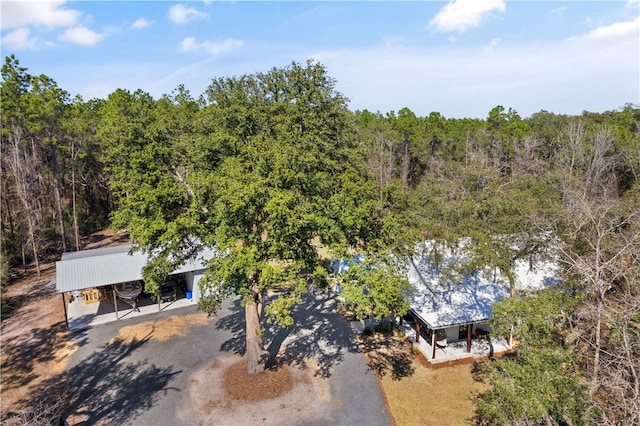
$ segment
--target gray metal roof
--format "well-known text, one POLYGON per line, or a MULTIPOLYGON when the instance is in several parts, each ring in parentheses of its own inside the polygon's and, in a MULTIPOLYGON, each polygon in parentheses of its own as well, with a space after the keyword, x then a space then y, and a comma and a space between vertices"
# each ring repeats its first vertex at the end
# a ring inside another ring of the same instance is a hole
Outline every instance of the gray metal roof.
MULTIPOLYGON (((142 269, 148 261, 148 255, 139 251, 129 254, 132 245, 124 245, 115 247, 71 252, 69 256, 63 256, 61 260, 56 263, 56 292, 66 292, 138 280, 142 280, 142 269)), ((189 261, 174 271, 173 274, 196 271, 206 269, 205 262, 213 257, 215 253, 212 249, 206 248, 196 258, 189 261)))
MULTIPOLYGON (((509 280, 497 272, 489 279, 478 271, 463 275, 447 270, 462 259, 452 252, 445 251, 438 267, 427 252, 409 261, 407 275, 412 288, 410 305, 414 312, 433 329, 486 321, 491 317, 493 304, 508 296, 509 280)), ((528 260, 517 260, 513 272, 517 291, 524 292, 545 288, 557 282, 557 265, 555 261, 542 260, 534 263, 533 270, 528 260)))
POLYGON ((61 259, 62 261, 71 260, 75 259, 88 257, 99 256, 110 254, 128 252, 132 247, 131 243, 123 245, 93 249, 76 251, 72 252, 66 252, 62 254, 61 259))

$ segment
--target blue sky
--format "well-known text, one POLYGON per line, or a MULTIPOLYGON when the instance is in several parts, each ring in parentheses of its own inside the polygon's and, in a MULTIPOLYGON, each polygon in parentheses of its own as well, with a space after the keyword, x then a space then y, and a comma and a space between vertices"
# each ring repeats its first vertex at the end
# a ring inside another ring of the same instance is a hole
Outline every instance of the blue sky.
POLYGON ((325 65, 342 93, 350 99, 349 109, 387 112, 407 107, 422 117, 436 110, 448 118, 485 118, 495 105, 515 109, 523 118, 541 110, 562 114, 579 114, 584 110, 598 112, 620 108, 627 103, 640 104, 640 0, 600 1, 514 1, 492 0, 346 2, 342 1, 182 1, 1 1, 1 47, 3 56, 14 54, 31 74, 46 74, 73 96, 105 98, 116 89, 143 90, 157 98, 182 84, 196 97, 203 93, 212 78, 264 71, 313 58, 325 65))

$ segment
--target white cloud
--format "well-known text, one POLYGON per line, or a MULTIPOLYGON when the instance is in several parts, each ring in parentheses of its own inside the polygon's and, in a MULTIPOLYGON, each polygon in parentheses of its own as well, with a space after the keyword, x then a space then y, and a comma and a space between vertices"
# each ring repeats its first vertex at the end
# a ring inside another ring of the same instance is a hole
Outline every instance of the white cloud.
POLYGON ((132 29, 143 29, 151 26, 154 22, 150 21, 145 18, 138 18, 131 26, 132 29))
POLYGON ((503 0, 454 0, 441 9, 438 13, 428 24, 443 32, 454 32, 463 33, 470 29, 479 26, 493 11, 505 12, 506 6, 503 0))
POLYGON ((63 27, 74 25, 81 13, 76 10, 64 8, 65 1, 61 0, 53 0, 40 2, 30 1, 2 1, 1 25, 2 29, 6 29, 22 27, 30 25, 48 27, 46 28, 63 27))
POLYGON ((59 36, 60 40, 68 42, 74 44, 86 46, 93 46, 97 43, 103 38, 104 38, 104 34, 100 34, 83 26, 77 26, 70 28, 66 29, 64 33, 59 36))
POLYGON ((170 20, 174 23, 179 24, 184 24, 190 21, 198 19, 203 19, 208 16, 206 13, 198 11, 195 7, 188 7, 182 4, 177 4, 170 7, 168 12, 168 16, 170 20))
POLYGON ((38 39, 30 36, 30 30, 25 27, 21 27, 11 32, 2 38, 2 43, 3 47, 7 49, 18 50, 35 50, 37 43, 38 39))
POLYGON ((499 38, 496 38, 492 39, 487 49, 488 52, 491 53, 495 52, 495 51, 499 44, 502 40, 499 38))
POLYGON ((560 114, 580 114, 583 110, 602 111, 619 108, 629 101, 637 103, 640 90, 640 38, 616 39, 609 43, 594 43, 588 40, 567 40, 559 42, 516 46, 495 40, 486 46, 458 47, 443 50, 436 47, 400 47, 393 49, 383 46, 360 50, 338 50, 321 52, 313 56, 322 62, 337 81, 337 88, 351 99, 350 108, 389 111, 408 107, 423 117, 435 110, 447 117, 460 118, 464 117, 485 118, 490 110, 497 105, 514 108, 521 116, 526 117, 543 109, 560 114))
POLYGON ((181 42, 179 50, 181 52, 205 52, 212 55, 218 55, 228 51, 238 49, 244 45, 245 41, 231 38, 215 41, 205 41, 198 43, 194 37, 187 37, 181 42))
POLYGON ((554 15, 561 15, 568 11, 568 7, 564 6, 560 6, 562 7, 558 7, 551 10, 551 14, 554 15))
POLYGON ((640 16, 634 20, 619 22, 605 26, 599 27, 582 36, 571 38, 574 40, 579 40, 579 39, 595 41, 605 41, 614 39, 635 37, 637 40, 640 35, 640 16))
POLYGON ((408 42, 406 38, 397 36, 390 36, 383 38, 383 40, 384 46, 388 48, 398 47, 405 46, 408 42))

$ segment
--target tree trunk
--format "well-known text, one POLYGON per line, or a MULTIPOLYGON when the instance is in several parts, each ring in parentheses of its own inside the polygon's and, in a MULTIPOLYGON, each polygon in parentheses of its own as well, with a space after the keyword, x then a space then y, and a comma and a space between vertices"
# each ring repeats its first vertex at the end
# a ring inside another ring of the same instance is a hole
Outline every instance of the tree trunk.
POLYGON ((40 268, 39 261, 38 251, 36 243, 36 238, 34 230, 34 226, 32 223, 31 217, 29 215, 28 218, 28 222, 29 236, 31 240, 34 257, 35 267, 36 265, 37 276, 39 277, 41 276, 41 272, 40 268))
POLYGON ((75 244, 76 250, 79 251, 80 250, 79 239, 78 220, 77 216, 76 197, 76 161, 77 155, 75 151, 75 144, 74 142, 71 143, 72 159, 72 199, 73 221, 75 244))
POLYGON ((252 275, 249 280, 252 291, 252 297, 247 300, 245 306, 246 334, 246 342, 247 370, 249 374, 259 373, 264 371, 269 356, 268 352, 264 349, 263 342, 261 325, 262 303, 262 294, 258 287, 257 279, 257 275, 252 275))
MULTIPOLYGON (((34 217, 34 205, 33 207, 34 198, 38 196, 31 189, 33 183, 27 175, 35 169, 35 164, 29 164, 29 156, 26 152, 23 159, 21 147, 21 130, 14 126, 11 136, 11 146, 12 151, 8 156, 10 160, 9 164, 15 180, 16 190, 17 195, 27 219, 27 224, 28 236, 32 246, 35 263, 38 277, 41 274, 40 269, 36 236, 37 217, 34 217)), ((23 263, 25 261, 23 252, 23 263)))
POLYGON ((595 337, 595 348, 594 361, 592 383, 592 391, 596 391, 594 390, 597 389, 599 376, 600 364, 601 337, 602 309, 602 298, 598 296, 596 314, 595 337))
POLYGON ((58 221, 61 237, 63 252, 67 252, 66 234, 60 189, 60 182, 58 169, 57 154, 55 144, 51 142, 50 147, 50 165, 52 170, 53 190, 53 195, 54 195, 58 221))
POLYGON ((403 143, 403 149, 402 172, 402 179, 403 191, 407 193, 409 186, 409 177, 411 165, 411 158, 409 150, 409 142, 406 138, 403 143))

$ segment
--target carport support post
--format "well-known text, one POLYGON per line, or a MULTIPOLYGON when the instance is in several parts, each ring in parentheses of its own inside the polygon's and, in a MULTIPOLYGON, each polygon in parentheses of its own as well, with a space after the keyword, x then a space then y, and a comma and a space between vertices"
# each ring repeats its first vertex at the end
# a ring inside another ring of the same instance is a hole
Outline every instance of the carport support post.
POLYGON ((416 318, 416 335, 415 342, 417 343, 419 342, 420 334, 420 320, 416 318))
POLYGON ((437 336, 436 338, 437 331, 438 330, 434 329, 432 331, 432 346, 433 350, 432 355, 432 359, 435 359, 436 357, 436 352, 437 340, 436 342, 437 336))
POLYGON ((159 294, 158 292, 157 296, 158 308, 158 312, 161 312, 160 292, 159 294))
POLYGON ((117 304, 118 304, 117 300, 117 296, 115 286, 116 285, 112 286, 113 292, 113 298, 115 310, 117 320, 119 319, 118 314, 118 308, 117 304))
POLYGON ((471 324, 469 324, 467 328, 467 352, 470 353, 471 351, 472 337, 473 323, 471 324))
POLYGON ((65 299, 64 292, 61 293, 63 306, 64 311, 66 328, 69 329, 68 317, 66 305, 65 299))

